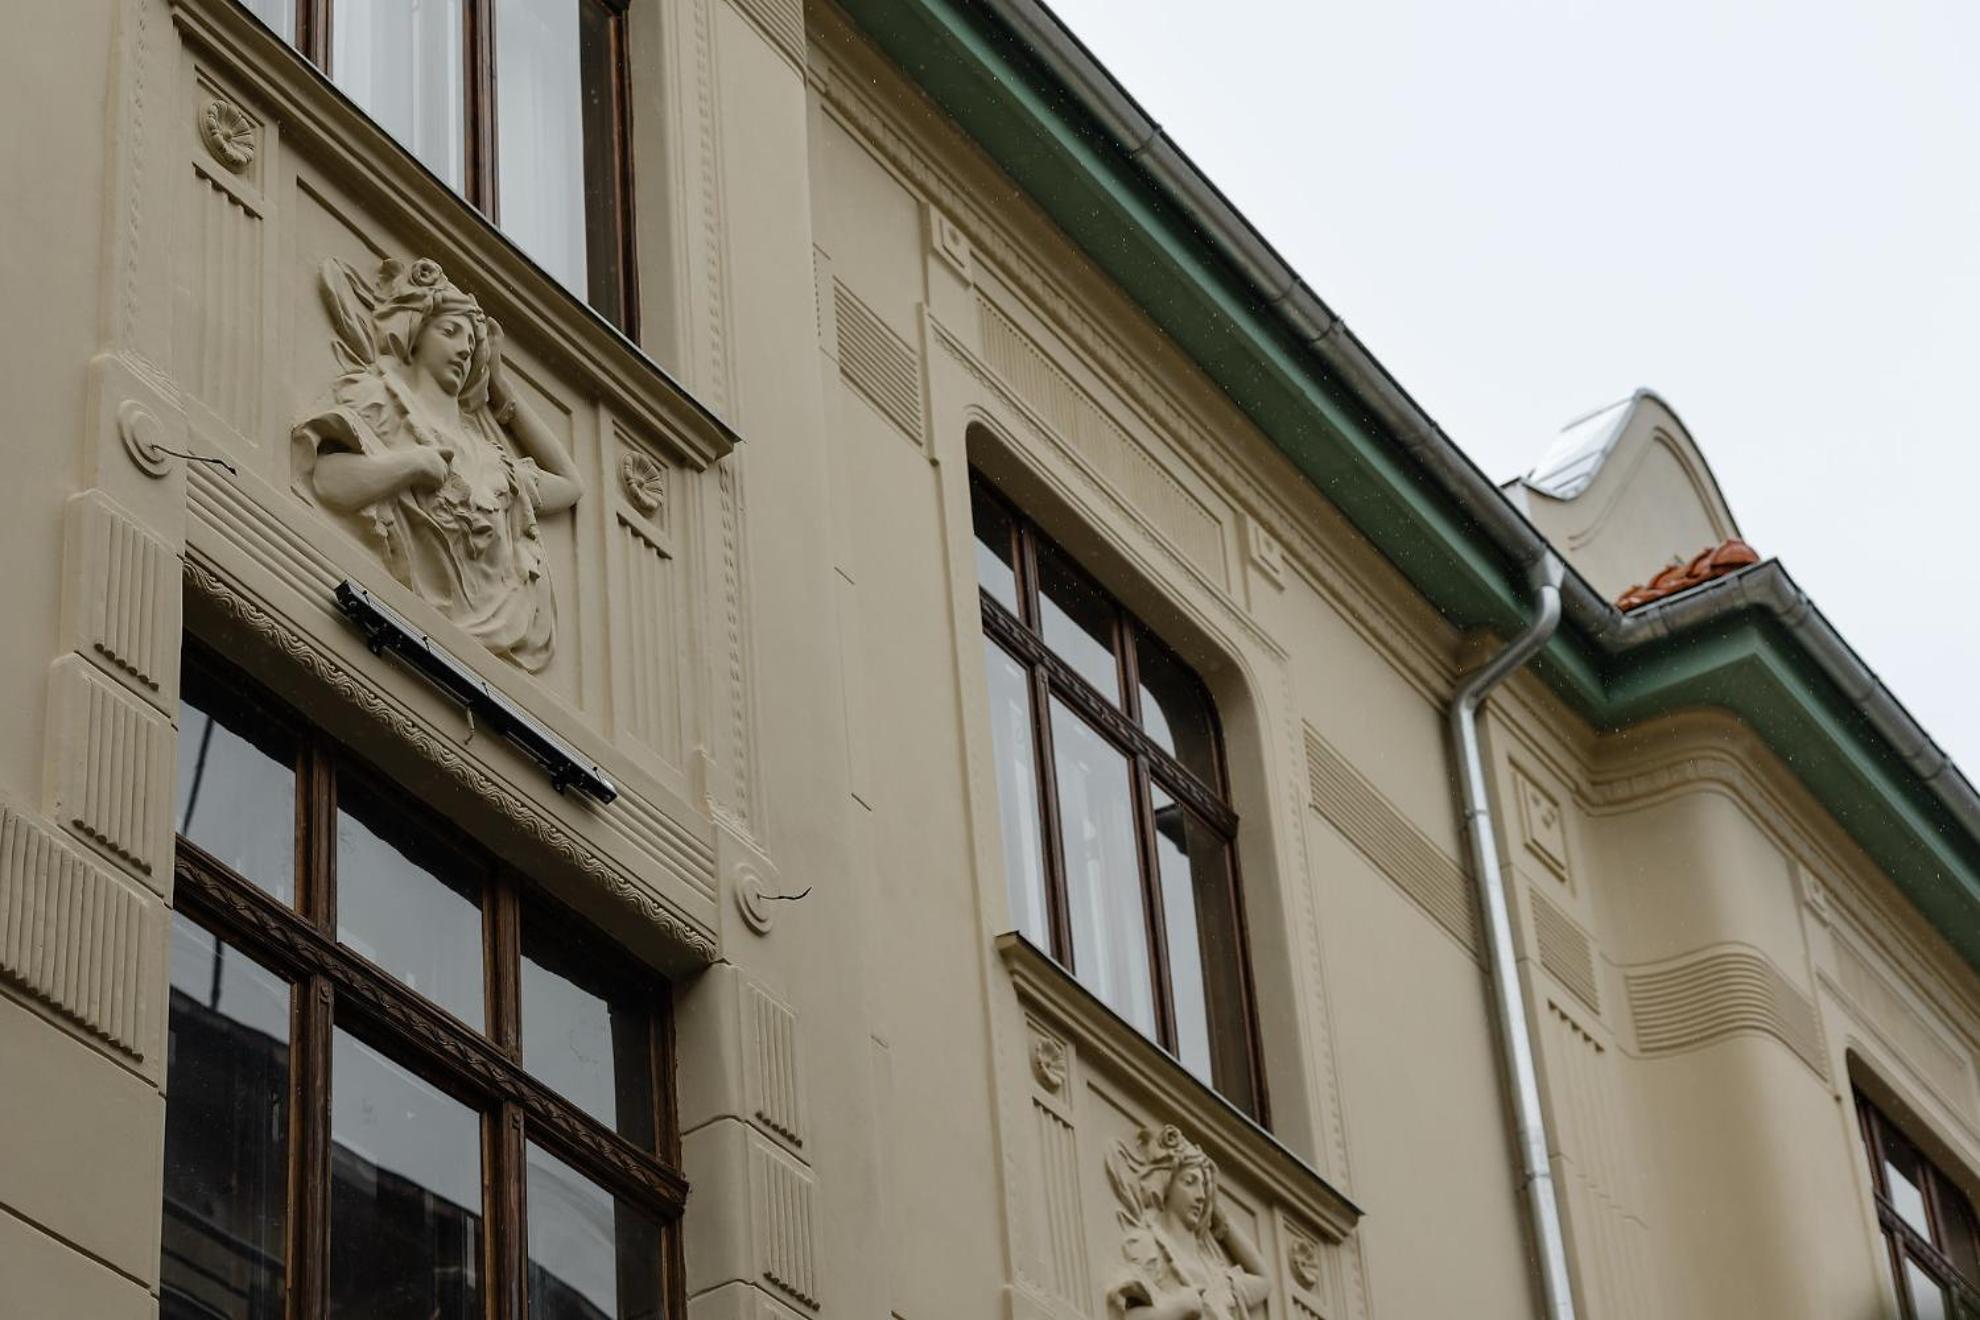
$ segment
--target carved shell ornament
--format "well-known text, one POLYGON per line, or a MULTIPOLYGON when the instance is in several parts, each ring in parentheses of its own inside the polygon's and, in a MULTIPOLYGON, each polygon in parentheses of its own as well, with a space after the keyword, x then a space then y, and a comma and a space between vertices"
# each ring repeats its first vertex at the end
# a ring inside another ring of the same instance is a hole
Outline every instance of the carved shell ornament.
POLYGON ((1303 1288, 1311 1289, 1317 1286, 1321 1277, 1320 1260, 1317 1245, 1308 1238, 1293 1236, 1288 1251, 1289 1266, 1294 1279, 1303 1288))
POLYGON ((1050 1038, 1037 1040, 1033 1046, 1031 1060, 1034 1076, 1047 1090, 1056 1093, 1062 1089, 1067 1079, 1067 1063, 1065 1046, 1062 1042, 1050 1038))
POLYGON ((651 516, 659 510, 665 498, 666 475, 663 467, 648 455, 636 451, 627 453, 621 458, 620 473, 622 485, 628 499, 641 513, 651 516))
POLYGON ((256 151, 256 132, 254 123, 237 105, 220 98, 207 100, 199 116, 199 127, 203 141, 213 156, 229 170, 237 173, 243 170, 253 161, 256 151))

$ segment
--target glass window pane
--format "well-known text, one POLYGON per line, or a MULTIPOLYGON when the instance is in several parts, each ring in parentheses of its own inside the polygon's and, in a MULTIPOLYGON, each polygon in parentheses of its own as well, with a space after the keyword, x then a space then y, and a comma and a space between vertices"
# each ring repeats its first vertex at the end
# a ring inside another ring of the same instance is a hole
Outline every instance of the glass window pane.
POLYGON ((421 846, 415 833, 399 825, 369 789, 349 775, 340 780, 336 847, 338 940, 468 1024, 483 1028, 483 954, 479 876, 463 875, 463 864, 436 848, 421 846))
POLYGON ((1905 1279, 1911 1302, 1913 1320, 1946 1320, 1950 1313, 1944 1289, 1914 1260, 1907 1256, 1905 1260, 1905 1279))
POLYGON ((1228 845, 1220 836, 1156 785, 1153 801, 1164 916, 1180 1061, 1246 1112, 1256 1112, 1243 993, 1243 970, 1228 845))
POLYGON ((265 721, 245 718, 208 699, 192 680, 180 707, 175 810, 177 832, 283 902, 293 905, 295 898, 295 745, 265 721))
POLYGON ((1886 1179, 1892 1206, 1906 1222, 1929 1240, 1932 1236, 1924 1196, 1924 1161, 1915 1149, 1888 1124, 1882 1126, 1886 1179))
POLYGON ((1117 611, 1111 599, 1053 548, 1041 542, 1037 551, 1043 637, 1049 648, 1116 705, 1121 697, 1119 670, 1114 650, 1113 629, 1117 611))
POLYGON ((1212 787, 1220 784, 1216 756, 1217 734, 1212 704, 1200 680, 1168 648, 1145 632, 1137 633, 1136 655, 1141 707, 1141 723, 1154 740, 1212 787))
POLYGON ((1964 1193, 1940 1174, 1936 1179, 1939 1206, 1941 1211, 1941 1240, 1938 1244, 1968 1283, 1980 1283, 1980 1227, 1976 1221, 1971 1203, 1964 1193))
POLYGON ((995 500, 972 490, 972 506, 977 574, 980 586, 1015 616, 1021 614, 1013 558, 1013 523, 1005 510, 995 500))
POLYGON ((284 1248, 286 1225, 289 1027, 289 985, 180 914, 172 918, 169 1031, 160 1296, 160 1316, 224 1317, 228 1320, 277 1320, 284 1314, 284 1248))
POLYGON ((464 186, 465 105, 463 0, 334 0, 330 31, 330 74, 336 85, 446 183, 458 190, 464 186))
POLYGON ((584 97, 578 0, 498 0, 495 9, 499 214, 502 230, 556 279, 582 295, 587 290, 587 260, 584 97))
POLYGON ((525 911, 521 981, 521 1033, 524 1067, 580 1108, 643 1149, 654 1150, 654 1100, 649 1006, 606 981, 598 968, 619 955, 583 938, 560 921, 550 922, 525 911))
POLYGON ((339 1029, 333 1038, 331 1235, 329 1279, 330 1314, 370 1320, 479 1320, 481 1313, 481 1116, 339 1029))
POLYGON ((241 0, 244 6, 260 20, 285 41, 294 42, 295 0, 241 0))
POLYGON ((660 1231, 657 1221, 627 1201, 616 1197, 531 1143, 527 1155, 527 1309, 530 1320, 654 1320, 661 1314, 660 1231))
POLYGON ((1151 1037, 1156 1028, 1144 901, 1140 880, 1128 760, 1067 708, 1054 699, 1050 713, 1075 972, 1103 1001, 1151 1037))
POLYGON ((998 645, 985 639, 991 721, 1007 882, 1015 929, 1041 949, 1051 948, 1031 695, 1027 672, 998 645))

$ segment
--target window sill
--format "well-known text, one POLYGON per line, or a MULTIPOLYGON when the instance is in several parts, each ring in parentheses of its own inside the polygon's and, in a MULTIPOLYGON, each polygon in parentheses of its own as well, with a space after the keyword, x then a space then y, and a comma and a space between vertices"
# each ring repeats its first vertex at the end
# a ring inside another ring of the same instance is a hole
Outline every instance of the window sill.
MULTIPOLYGON (((1015 931, 996 937, 996 947, 1026 1008, 1068 1038, 1083 1066, 1104 1076, 1111 1086, 1130 1095, 1153 1121, 1177 1123, 1217 1162, 1220 1177, 1243 1185, 1295 1221, 1304 1221, 1330 1243, 1342 1242, 1359 1221, 1362 1211, 1306 1162, 1103 1003, 1054 960, 1015 931)), ((1074 1089, 1068 1078, 1052 1089, 1074 1089)))
POLYGON ((671 438, 684 460, 699 468, 719 461, 741 438, 642 349, 529 258, 476 208, 436 177, 299 53, 258 22, 237 0, 172 0, 174 21, 188 43, 218 63, 229 81, 251 95, 279 127, 283 149, 300 151, 328 172, 392 232, 418 238, 422 255, 441 262, 511 334, 615 403, 633 421, 671 438))

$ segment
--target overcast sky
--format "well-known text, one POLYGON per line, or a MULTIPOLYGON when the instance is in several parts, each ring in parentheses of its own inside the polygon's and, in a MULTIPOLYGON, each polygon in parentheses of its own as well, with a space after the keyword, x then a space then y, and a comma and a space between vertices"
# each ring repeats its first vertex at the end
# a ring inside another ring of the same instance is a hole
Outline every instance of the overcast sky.
POLYGON ((1980 577, 1976 377, 1980 329, 1980 5, 1971 0, 1582 0, 1050 0, 1057 12, 1482 468, 1498 480, 1528 469, 1567 420, 1648 385, 1675 407, 1710 462, 1749 542, 1781 560, 1864 658, 1970 775, 1980 771, 1980 577))

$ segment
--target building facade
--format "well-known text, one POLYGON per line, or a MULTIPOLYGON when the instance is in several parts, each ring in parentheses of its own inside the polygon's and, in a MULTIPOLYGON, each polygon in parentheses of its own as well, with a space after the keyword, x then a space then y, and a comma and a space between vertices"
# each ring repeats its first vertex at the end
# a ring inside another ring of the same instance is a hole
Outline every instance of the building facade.
POLYGON ((1624 614, 1607 602, 1739 530, 1677 414, 1648 392, 1577 423, 1526 479, 1493 488, 1055 21, 1032 0, 72 0, 9 46, 4 341, 11 466, 0 500, 13 557, 0 676, 0 1317, 575 1317, 1339 1320, 1454 1315, 1929 1317, 1980 1314, 1980 801, 1777 565, 1708 557, 1624 614), (1478 812, 1467 812, 1449 714, 1467 678, 1523 633, 1545 648, 1484 698, 1478 812))

